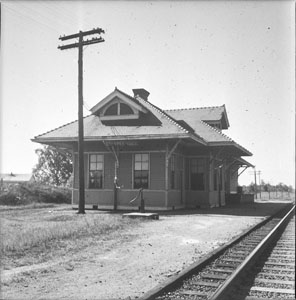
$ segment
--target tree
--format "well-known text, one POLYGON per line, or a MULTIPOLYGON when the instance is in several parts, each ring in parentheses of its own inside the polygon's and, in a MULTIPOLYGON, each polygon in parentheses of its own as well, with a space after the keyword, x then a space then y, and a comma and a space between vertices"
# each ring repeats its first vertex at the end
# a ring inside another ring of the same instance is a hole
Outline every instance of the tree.
POLYGON ((50 146, 46 146, 42 149, 36 149, 35 153, 39 156, 37 165, 33 170, 33 175, 36 181, 47 184, 51 184, 57 186, 66 185, 68 181, 72 174, 73 169, 72 158, 71 153, 58 151, 56 148, 50 146))

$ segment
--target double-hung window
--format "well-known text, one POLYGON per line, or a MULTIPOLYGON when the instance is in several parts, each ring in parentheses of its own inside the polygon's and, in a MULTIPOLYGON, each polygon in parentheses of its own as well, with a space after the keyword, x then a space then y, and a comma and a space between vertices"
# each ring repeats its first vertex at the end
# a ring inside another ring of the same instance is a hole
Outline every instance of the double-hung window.
POLYGON ((190 180, 191 190, 197 190, 201 191, 205 190, 205 159, 193 158, 190 160, 190 180))
POLYGON ((137 189, 141 188, 148 189, 149 175, 149 156, 146 152, 141 154, 135 154, 134 157, 134 188, 137 189))
POLYGON ((103 187, 103 180, 104 160, 104 156, 100 154, 90 154, 89 159, 89 188, 92 189, 102 189, 103 187))

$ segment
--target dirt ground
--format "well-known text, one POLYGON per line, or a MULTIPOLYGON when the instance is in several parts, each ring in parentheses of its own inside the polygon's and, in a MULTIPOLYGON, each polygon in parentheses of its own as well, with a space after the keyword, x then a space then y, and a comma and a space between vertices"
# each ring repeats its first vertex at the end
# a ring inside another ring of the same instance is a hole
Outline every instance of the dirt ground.
POLYGON ((113 234, 109 239, 92 245, 78 254, 68 253, 67 258, 60 258, 47 263, 25 266, 9 270, 1 270, 1 299, 109 299, 130 297, 135 298, 139 297, 149 290, 202 257, 233 238, 249 227, 257 223, 264 218, 284 206, 283 202, 279 203, 268 201, 248 205, 189 211, 160 213, 160 219, 141 223, 138 227, 127 230, 124 235, 113 234))

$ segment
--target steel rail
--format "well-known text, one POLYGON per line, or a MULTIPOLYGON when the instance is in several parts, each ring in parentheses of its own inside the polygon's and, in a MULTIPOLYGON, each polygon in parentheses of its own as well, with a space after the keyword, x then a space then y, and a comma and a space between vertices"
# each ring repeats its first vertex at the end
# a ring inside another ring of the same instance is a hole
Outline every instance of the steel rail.
POLYGON ((281 229, 285 226, 290 219, 295 210, 295 204, 290 210, 282 219, 272 230, 256 247, 246 258, 242 263, 230 276, 217 290, 208 300, 220 300, 227 296, 230 291, 234 285, 241 277, 247 269, 255 263, 258 258, 262 253, 273 241, 275 236, 279 234, 281 229))

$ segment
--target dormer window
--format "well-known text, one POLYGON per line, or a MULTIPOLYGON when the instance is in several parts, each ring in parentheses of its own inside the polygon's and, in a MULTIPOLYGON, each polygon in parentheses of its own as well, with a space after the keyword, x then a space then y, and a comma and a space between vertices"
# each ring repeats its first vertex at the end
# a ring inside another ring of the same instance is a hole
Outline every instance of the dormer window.
POLYGON ((120 103, 119 106, 119 114, 121 115, 125 115, 134 114, 132 109, 127 105, 123 103, 120 103))
MULTIPOLYGON (((94 106, 91 110, 92 114, 93 114, 99 117, 101 121, 107 121, 103 124, 114 124, 125 126, 123 125, 129 125, 137 123, 135 120, 138 120, 144 116, 146 117, 149 112, 141 103, 138 99, 132 97, 116 89, 110 94, 94 106), (111 123, 108 121, 113 121, 111 123)), ((137 92, 141 92, 141 90, 137 92)))
POLYGON ((113 120, 132 119, 138 119, 139 116, 139 112, 135 109, 128 105, 118 100, 114 101, 113 101, 101 111, 100 116, 101 120, 113 120))
POLYGON ((112 105, 105 111, 104 116, 119 115, 118 111, 118 107, 119 107, 118 103, 112 105))

